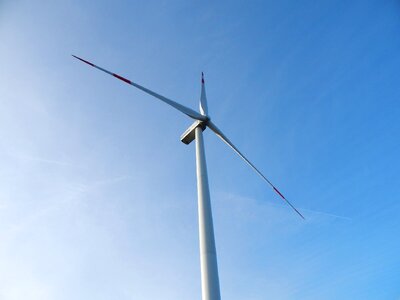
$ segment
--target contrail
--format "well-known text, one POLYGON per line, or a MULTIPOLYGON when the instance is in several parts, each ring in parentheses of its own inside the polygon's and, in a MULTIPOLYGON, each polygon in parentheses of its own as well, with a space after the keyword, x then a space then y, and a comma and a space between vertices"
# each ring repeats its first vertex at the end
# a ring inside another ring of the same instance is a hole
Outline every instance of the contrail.
POLYGON ((338 215, 330 213, 319 211, 313 210, 302 208, 300 209, 303 211, 309 212, 311 213, 323 215, 331 217, 345 220, 350 221, 354 220, 353 219, 348 217, 338 215))

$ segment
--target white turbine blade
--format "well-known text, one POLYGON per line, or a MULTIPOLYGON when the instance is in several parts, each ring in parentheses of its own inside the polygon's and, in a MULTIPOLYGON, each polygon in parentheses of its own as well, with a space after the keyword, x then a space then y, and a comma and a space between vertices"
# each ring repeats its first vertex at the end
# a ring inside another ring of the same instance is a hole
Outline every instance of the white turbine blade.
POLYGON ((267 182, 280 197, 302 218, 305 219, 303 215, 286 199, 283 195, 266 177, 248 160, 233 144, 217 127, 215 127, 217 126, 210 121, 206 125, 219 137, 229 146, 247 163, 263 180, 267 182))
POLYGON ((201 84, 202 82, 201 89, 200 106, 200 110, 201 114, 207 116, 208 114, 208 110, 206 94, 205 87, 204 74, 202 71, 202 75, 201 84))
POLYGON ((81 61, 87 64, 108 74, 120 80, 141 90, 148 94, 149 94, 168 104, 178 110, 190 117, 196 120, 206 121, 208 118, 201 114, 172 100, 169 99, 152 91, 117 74, 113 73, 98 66, 97 66, 90 62, 78 57, 74 55, 72 55, 72 56, 81 61))

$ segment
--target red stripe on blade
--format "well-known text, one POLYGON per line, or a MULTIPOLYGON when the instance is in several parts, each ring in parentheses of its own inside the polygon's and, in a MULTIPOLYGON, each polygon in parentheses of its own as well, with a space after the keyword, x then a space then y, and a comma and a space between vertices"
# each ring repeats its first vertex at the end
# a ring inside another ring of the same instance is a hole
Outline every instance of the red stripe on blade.
POLYGON ((95 67, 95 65, 81 58, 74 55, 71 55, 77 59, 81 60, 81 61, 86 63, 87 64, 88 64, 93 67, 95 67))
POLYGON ((279 190, 274 187, 273 186, 274 191, 279 194, 282 198, 286 200, 286 198, 281 194, 279 190))
POLYGON ((117 78, 129 84, 133 83, 129 80, 125 78, 114 73, 112 75, 117 78))

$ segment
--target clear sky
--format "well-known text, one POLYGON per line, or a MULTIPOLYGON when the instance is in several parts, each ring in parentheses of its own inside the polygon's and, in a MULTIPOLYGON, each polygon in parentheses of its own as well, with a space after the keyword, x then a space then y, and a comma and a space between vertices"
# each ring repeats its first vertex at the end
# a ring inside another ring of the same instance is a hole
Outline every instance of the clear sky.
POLYGON ((79 55, 197 110, 200 91, 200 72, 205 71, 210 116, 231 140, 262 170, 303 213, 307 220, 303 221, 280 200, 263 181, 224 144, 207 130, 205 136, 219 265, 222 298, 231 300, 300 299, 400 299, 400 176, 399 143, 400 121, 400 3, 394 0, 316 1, 92 1, 86 0, 54 1, 2 0, 0 7, 0 300, 200 299, 200 282, 194 145, 185 146, 178 137, 192 123, 187 117, 148 96, 72 58, 71 54, 79 55))

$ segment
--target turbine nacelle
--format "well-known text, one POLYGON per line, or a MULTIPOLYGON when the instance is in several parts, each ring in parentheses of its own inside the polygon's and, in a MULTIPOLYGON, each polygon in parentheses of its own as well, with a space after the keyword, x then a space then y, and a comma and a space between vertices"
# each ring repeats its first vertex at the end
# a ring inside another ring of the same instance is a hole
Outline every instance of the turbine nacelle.
POLYGON ((197 120, 182 134, 180 138, 183 143, 187 145, 189 145, 195 138, 195 131, 197 127, 201 127, 202 131, 204 131, 205 130, 207 126, 205 121, 201 121, 197 120))

